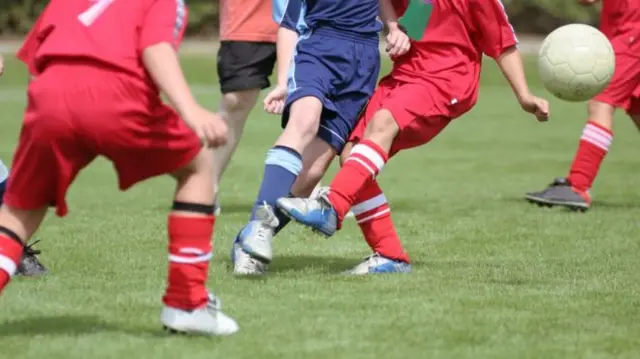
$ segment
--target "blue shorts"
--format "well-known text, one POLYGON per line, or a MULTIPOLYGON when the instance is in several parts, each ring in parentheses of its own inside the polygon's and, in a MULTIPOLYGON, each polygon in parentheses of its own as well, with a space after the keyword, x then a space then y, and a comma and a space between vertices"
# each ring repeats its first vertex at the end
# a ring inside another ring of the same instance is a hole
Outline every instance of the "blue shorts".
POLYGON ((341 152, 376 86, 380 68, 379 41, 377 36, 369 38, 357 38, 337 32, 337 30, 320 28, 306 36, 302 36, 298 42, 288 80, 288 94, 282 119, 282 128, 288 123, 290 105, 298 99, 310 96, 318 98, 323 104, 323 108, 318 136, 332 146, 337 153, 341 152))

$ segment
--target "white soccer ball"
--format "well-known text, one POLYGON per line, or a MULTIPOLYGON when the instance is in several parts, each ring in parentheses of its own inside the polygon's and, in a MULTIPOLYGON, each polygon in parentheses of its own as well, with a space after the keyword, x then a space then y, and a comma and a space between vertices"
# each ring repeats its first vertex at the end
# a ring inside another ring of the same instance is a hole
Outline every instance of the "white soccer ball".
POLYGON ((588 100, 600 93, 609 83, 614 73, 615 67, 615 55, 611 44, 602 32, 594 27, 582 24, 569 24, 555 30, 546 37, 541 46, 538 56, 538 68, 540 77, 545 88, 555 96, 563 100, 573 102, 579 102, 588 100))

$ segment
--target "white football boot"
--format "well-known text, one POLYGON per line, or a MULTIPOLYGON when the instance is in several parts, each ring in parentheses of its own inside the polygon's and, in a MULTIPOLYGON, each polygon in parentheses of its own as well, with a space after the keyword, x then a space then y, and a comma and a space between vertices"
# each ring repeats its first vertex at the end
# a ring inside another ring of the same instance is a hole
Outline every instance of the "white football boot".
MULTIPOLYGON (((314 189, 309 198, 318 198, 326 194, 328 194, 329 190, 329 187, 322 187, 320 182, 314 189)), ((345 216, 345 218, 354 218, 355 216, 353 212, 349 211, 345 216)))
POLYGON ((165 306, 161 313, 161 320, 163 327, 171 333, 197 334, 202 335, 221 336, 232 335, 239 331, 239 327, 235 320, 231 318, 222 312, 220 300, 214 295, 209 292, 209 300, 206 306, 190 311, 165 306))
POLYGON ((255 259, 267 264, 271 262, 273 255, 272 246, 272 242, 275 231, 279 224, 279 221, 275 213, 273 208, 265 203, 258 208, 255 214, 256 218, 244 227, 239 234, 239 241, 243 250, 255 259))
POLYGON ((232 253, 232 261, 234 266, 233 273, 237 275, 244 275, 249 276, 266 274, 268 269, 268 265, 252 257, 246 252, 242 248, 239 242, 234 242, 232 253))
POLYGON ((344 273, 346 274, 353 275, 362 275, 388 273, 406 273, 411 272, 411 265, 405 262, 391 259, 382 256, 375 252, 373 255, 365 258, 362 262, 352 269, 344 273))

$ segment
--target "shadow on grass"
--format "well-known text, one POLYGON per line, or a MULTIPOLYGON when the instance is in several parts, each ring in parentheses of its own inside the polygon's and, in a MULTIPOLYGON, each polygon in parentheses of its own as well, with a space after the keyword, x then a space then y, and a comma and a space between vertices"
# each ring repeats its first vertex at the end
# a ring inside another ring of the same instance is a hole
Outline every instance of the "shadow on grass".
MULTIPOLYGON (((321 274, 339 274, 353 267, 359 263, 360 258, 331 257, 298 255, 294 256, 286 255, 276 256, 268 268, 268 273, 274 275, 284 275, 298 273, 312 274, 316 273, 321 274)), ((239 276, 238 278, 257 281, 266 281, 269 276, 239 276)), ((230 272, 233 272, 233 263, 229 260, 227 264, 230 272)))
POLYGON ((62 315, 58 316, 53 316, 26 318, 0 323, 0 337, 18 336, 47 335, 74 335, 107 332, 119 332, 123 330, 115 325, 106 322, 99 318, 94 316, 78 315, 62 315))
MULTIPOLYGON (((0 338, 21 336, 30 337, 38 335, 51 336, 85 335, 90 334, 98 334, 107 332, 112 333, 120 333, 139 337, 154 338, 152 337, 165 338, 180 338, 188 336, 184 334, 171 334, 161 328, 161 324, 157 322, 157 327, 154 328, 133 326, 125 324, 109 323, 96 316, 82 315, 67 315, 24 318, 0 323, 0 338)), ((212 340, 208 336, 207 340, 212 340)))

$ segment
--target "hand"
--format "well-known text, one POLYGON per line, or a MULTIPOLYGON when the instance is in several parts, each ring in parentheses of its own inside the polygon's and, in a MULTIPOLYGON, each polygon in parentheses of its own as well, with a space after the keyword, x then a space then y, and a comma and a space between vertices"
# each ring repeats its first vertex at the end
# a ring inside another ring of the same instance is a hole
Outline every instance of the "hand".
POLYGON ((590 6, 594 4, 600 0, 578 0, 578 3, 581 5, 586 6, 590 6))
POLYGON ((411 45, 410 40, 407 34, 403 31, 400 28, 397 24, 389 27, 389 31, 386 37, 387 44, 386 49, 387 53, 392 57, 403 55, 409 51, 411 45))
POLYGON ((534 114, 539 122, 546 122, 549 117, 549 105, 548 101, 530 94, 524 96, 519 99, 520 104, 523 110, 529 113, 534 114))
POLYGON ((227 143, 228 129, 227 125, 220 116, 210 111, 199 106, 197 106, 186 112, 183 118, 189 127, 193 130, 200 140, 203 145, 212 148, 223 146, 227 143))
POLYGON ((264 100, 264 108, 267 113, 274 114, 282 114, 284 109, 285 101, 288 91, 286 87, 281 85, 278 85, 272 90, 267 95, 264 100))
POLYGON ((0 77, 3 74, 4 70, 4 60, 2 55, 0 53, 0 77))

